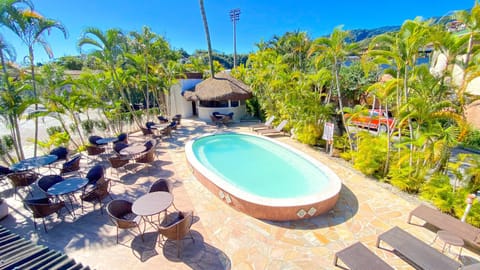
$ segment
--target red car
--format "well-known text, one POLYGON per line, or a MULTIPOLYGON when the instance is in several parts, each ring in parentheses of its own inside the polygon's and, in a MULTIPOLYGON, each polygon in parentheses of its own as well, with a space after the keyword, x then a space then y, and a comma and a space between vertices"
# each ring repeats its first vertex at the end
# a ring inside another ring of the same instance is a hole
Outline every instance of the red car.
POLYGON ((347 121, 351 125, 353 125, 357 127, 370 129, 375 130, 382 133, 386 133, 388 126, 392 131, 394 129, 395 119, 390 111, 379 109, 372 109, 365 115, 359 114, 361 115, 355 115, 350 117, 350 115, 346 115, 347 121))

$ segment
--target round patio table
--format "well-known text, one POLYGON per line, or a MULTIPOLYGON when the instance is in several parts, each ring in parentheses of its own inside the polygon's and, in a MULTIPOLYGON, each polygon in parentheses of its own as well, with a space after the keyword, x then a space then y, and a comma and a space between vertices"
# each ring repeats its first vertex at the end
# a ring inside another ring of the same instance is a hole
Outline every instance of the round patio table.
POLYGON ((437 237, 441 239, 444 243, 442 250, 442 254, 444 252, 447 245, 449 246, 449 250, 452 245, 455 246, 460 247, 459 253, 458 256, 459 257, 461 256, 461 252, 464 245, 464 240, 459 237, 453 233, 448 231, 443 230, 439 230, 437 233, 437 237))
MULTIPOLYGON (((148 217, 158 214, 158 221, 160 225, 160 213, 166 211, 168 207, 172 205, 173 201, 173 197, 171 193, 162 191, 157 192, 147 193, 134 201, 132 207, 132 212, 137 215, 142 217, 145 221, 151 223, 155 227, 157 226, 150 221, 149 221, 148 217)), ((144 230, 145 232, 146 225, 145 223, 144 230)))
POLYGON ((46 155, 42 156, 39 156, 25 159, 17 163, 13 164, 10 168, 11 170, 16 171, 23 171, 32 169, 37 168, 48 165, 52 163, 58 159, 59 158, 55 155, 46 155))
POLYGON ((73 201, 71 197, 73 193, 85 187, 88 183, 88 178, 76 177, 70 177, 72 178, 67 178, 64 180, 55 184, 48 189, 47 192, 50 195, 59 197, 60 196, 66 196, 68 199, 72 208, 71 212, 73 217, 75 218, 75 212, 73 204, 73 201))
POLYGON ((145 145, 137 144, 139 145, 132 145, 125 148, 120 151, 120 154, 123 155, 136 155, 141 153, 146 150, 146 149, 145 145))

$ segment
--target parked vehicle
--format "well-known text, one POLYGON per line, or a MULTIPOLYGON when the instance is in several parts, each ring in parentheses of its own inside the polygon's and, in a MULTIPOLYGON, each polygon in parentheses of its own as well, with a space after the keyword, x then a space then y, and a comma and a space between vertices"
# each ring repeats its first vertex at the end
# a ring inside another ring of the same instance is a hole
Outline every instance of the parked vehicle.
POLYGON ((395 119, 390 111, 388 111, 381 109, 371 109, 367 114, 351 115, 346 114, 346 118, 349 119, 349 124, 361 128, 365 128, 371 130, 375 130, 381 133, 386 133, 388 129, 393 130, 395 123, 395 119))

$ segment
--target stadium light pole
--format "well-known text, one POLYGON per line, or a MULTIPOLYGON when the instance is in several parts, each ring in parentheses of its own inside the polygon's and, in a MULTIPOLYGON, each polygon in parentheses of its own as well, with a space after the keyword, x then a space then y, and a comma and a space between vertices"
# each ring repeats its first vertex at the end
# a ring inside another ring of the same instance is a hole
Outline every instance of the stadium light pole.
POLYGON ((239 21, 240 14, 240 10, 241 9, 238 8, 230 10, 230 17, 233 24, 233 37, 234 51, 233 68, 237 67, 236 66, 236 22, 239 21))

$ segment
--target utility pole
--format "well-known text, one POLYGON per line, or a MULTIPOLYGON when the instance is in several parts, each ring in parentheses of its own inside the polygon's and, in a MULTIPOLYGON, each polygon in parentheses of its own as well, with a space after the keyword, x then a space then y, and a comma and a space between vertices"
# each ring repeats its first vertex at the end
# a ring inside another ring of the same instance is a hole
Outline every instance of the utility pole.
POLYGON ((230 17, 233 24, 233 37, 234 51, 233 68, 237 67, 236 66, 236 22, 239 21, 240 14, 240 10, 239 8, 235 8, 237 9, 230 10, 230 17))

